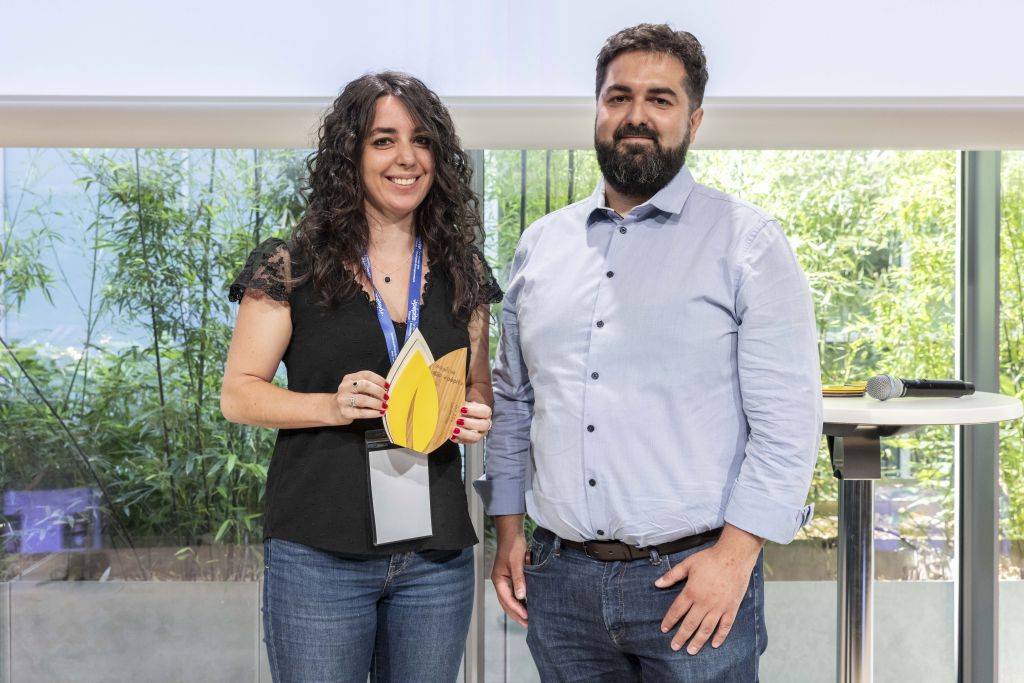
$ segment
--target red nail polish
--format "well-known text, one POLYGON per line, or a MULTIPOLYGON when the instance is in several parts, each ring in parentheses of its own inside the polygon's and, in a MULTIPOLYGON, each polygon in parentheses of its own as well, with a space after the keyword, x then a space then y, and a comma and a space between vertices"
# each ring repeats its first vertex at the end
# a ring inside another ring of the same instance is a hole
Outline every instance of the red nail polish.
POLYGON ((453 433, 455 434, 459 434, 460 433, 460 429, 457 427, 453 429, 453 433))
POLYGON ((386 402, 382 404, 382 408, 385 409, 389 406, 388 405, 386 402))
POLYGON ((460 418, 460 419, 457 420, 457 425, 462 426, 464 425, 464 420, 460 418))
POLYGON ((389 389, 390 388, 390 384, 387 382, 384 383, 384 388, 387 389, 389 389))
POLYGON ((468 408, 466 407, 462 407, 461 409, 461 413, 464 414, 468 414, 468 408))
POLYGON ((389 396, 386 392, 384 396, 383 395, 383 400, 386 401, 389 399, 389 396))
POLYGON ((380 414, 383 415, 387 412, 384 410, 380 410, 380 414))
POLYGON ((453 437, 450 437, 452 441, 456 441, 456 437, 455 436, 451 436, 453 437))

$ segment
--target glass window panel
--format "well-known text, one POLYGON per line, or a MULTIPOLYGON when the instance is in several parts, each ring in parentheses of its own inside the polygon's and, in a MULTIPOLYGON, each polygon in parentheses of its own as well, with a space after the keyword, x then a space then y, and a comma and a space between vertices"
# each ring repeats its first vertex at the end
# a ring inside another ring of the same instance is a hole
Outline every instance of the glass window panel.
MULTIPOLYGON (((224 294, 249 249, 267 236, 287 233, 300 213, 304 150, 139 150, 6 150, 2 152, 3 256, 0 331, 12 350, 0 356, 0 489, 5 493, 0 578, 255 579, 259 573, 260 503, 274 432, 226 424, 216 403, 232 313, 224 294)), ((951 376, 953 369, 956 159, 952 152, 819 151, 698 151, 689 157, 697 179, 763 207, 779 217, 809 277, 818 316, 824 381, 839 382, 885 372, 905 376, 951 376)), ((875 639, 878 680, 909 666, 935 680, 952 678, 952 431, 932 429, 887 441, 876 501, 877 578, 889 582, 877 587, 875 639), (930 614, 928 633, 910 643, 897 614, 930 614)), ((824 449, 811 488, 816 518, 791 545, 766 549, 771 646, 765 659, 765 671, 798 661, 788 655, 813 652, 816 674, 834 651, 836 487, 824 449)), ((591 150, 497 150, 485 152, 485 251, 503 283, 522 228, 548 212, 589 196, 600 174, 591 150)), ((1021 224, 1022 155, 1004 156, 1003 311, 1004 391, 1020 392, 1016 358, 1012 256, 1021 224)), ((507 625, 487 585, 487 680, 537 680, 520 628, 507 625)), ((1003 427, 1004 578, 1020 575, 1019 533, 1012 531, 1021 446, 1011 424, 1003 427)), ((488 525, 485 548, 493 551, 493 531, 488 525)), ((1018 628, 1020 620, 1003 619, 1003 629, 1018 628)))
MULTIPOLYGON (((1014 680, 1024 668, 1024 653, 1012 644, 1024 642, 1024 551, 1024 419, 1000 424, 999 453, 1001 470, 999 508, 1000 512, 999 667, 1001 680, 1014 680)), ((1001 196, 1000 295, 1000 391, 1024 398, 1024 151, 1011 151, 1002 153, 1001 196)))
MULTIPOLYGON (((950 152, 835 151, 695 151, 687 160, 697 180, 766 209, 780 220, 810 281, 818 319, 823 382, 840 383, 884 373, 907 377, 946 377, 953 376, 956 196, 956 154, 950 152)), ((897 680, 901 671, 911 678, 927 670, 930 681, 953 678, 953 434, 950 428, 931 428, 884 442, 883 478, 876 487, 876 578, 885 582, 877 588, 875 631, 877 680, 897 680), (920 614, 923 609, 931 616, 928 629, 908 628, 906 614, 920 614)), ((766 597, 772 644, 763 661, 766 679, 816 680, 835 650, 837 490, 823 443, 809 498, 816 506, 816 516, 791 545, 766 547, 766 597), (807 662, 808 672, 796 672, 792 668, 797 661, 807 662)), ((590 195, 600 174, 592 151, 487 151, 485 199, 488 256, 504 278, 521 230, 545 213, 590 195)), ((488 603, 488 621, 508 625, 497 643, 488 640, 488 671, 504 671, 505 680, 535 680, 531 661, 524 657, 515 663, 530 675, 508 666, 510 644, 522 640, 521 630, 502 616, 495 600, 488 603)), ((487 548, 493 552, 493 529, 488 525, 487 548)))
POLYGON ((5 438, 0 440, 0 488, 4 493, 4 578, 153 579, 256 580, 261 569, 261 502, 274 432, 227 423, 219 413, 219 387, 233 316, 226 297, 227 285, 241 267, 249 250, 264 238, 288 231, 302 206, 297 192, 304 172, 302 150, 5 150, 3 154, 3 337, 11 349, 0 356, 0 404, 5 438))

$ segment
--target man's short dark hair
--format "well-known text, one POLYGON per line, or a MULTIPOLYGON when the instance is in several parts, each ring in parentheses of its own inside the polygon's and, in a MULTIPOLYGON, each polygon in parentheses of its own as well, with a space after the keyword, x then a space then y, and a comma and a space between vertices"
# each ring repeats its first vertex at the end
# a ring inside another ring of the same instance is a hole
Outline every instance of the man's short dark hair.
POLYGON ((643 24, 624 29, 609 37, 597 58, 596 83, 595 97, 599 97, 607 72, 609 64, 618 56, 627 52, 647 52, 667 54, 677 58, 684 66, 687 76, 685 84, 692 111, 702 104, 703 96, 708 77, 705 54, 702 46, 695 36, 685 31, 676 31, 666 24, 643 24))

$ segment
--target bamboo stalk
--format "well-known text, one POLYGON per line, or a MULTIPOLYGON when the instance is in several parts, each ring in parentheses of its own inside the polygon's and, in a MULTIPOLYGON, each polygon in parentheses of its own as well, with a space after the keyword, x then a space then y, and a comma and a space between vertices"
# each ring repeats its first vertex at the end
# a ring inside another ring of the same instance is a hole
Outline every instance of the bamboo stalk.
MULTIPOLYGON (((166 400, 161 359, 159 322, 155 304, 150 296, 149 306, 153 331, 153 344, 157 374, 159 398, 161 411, 162 435, 164 446, 164 468, 168 473, 170 485, 170 503, 173 518, 177 520, 177 488, 174 476, 170 470, 171 452, 169 432, 166 417, 166 400)), ((139 149, 135 148, 134 153, 136 180, 136 202, 138 226, 142 251, 142 258, 148 269, 153 272, 150 262, 146 237, 144 215, 142 201, 141 174, 141 167, 139 149)))

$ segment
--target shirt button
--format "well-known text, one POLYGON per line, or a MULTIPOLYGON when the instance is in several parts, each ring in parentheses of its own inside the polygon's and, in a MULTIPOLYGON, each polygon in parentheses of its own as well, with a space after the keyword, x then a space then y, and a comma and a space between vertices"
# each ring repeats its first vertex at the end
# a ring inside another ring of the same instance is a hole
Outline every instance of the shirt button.
POLYGON ((599 373, 596 372, 592 372, 591 374, 591 378, 595 380, 597 380, 599 377, 599 373))
POLYGON ((606 276, 606 277, 611 278, 614 276, 614 272, 612 271, 607 271, 606 276))
POLYGON ((590 432, 594 432, 595 430, 595 426, 593 425, 588 425, 587 427, 587 431, 590 432))
POLYGON ((597 320, 596 326, 599 328, 603 328, 605 323, 604 322, 603 320, 599 320, 598 322, 597 320))
POLYGON ((619 232, 622 234, 626 234, 627 232, 627 228, 624 226, 620 226, 619 228, 619 232))
POLYGON ((588 482, 591 487, 597 486, 596 485, 596 480, 592 478, 591 477, 588 482))
POLYGON ((602 530, 598 529, 596 533, 600 536, 602 536, 606 533, 602 530))

